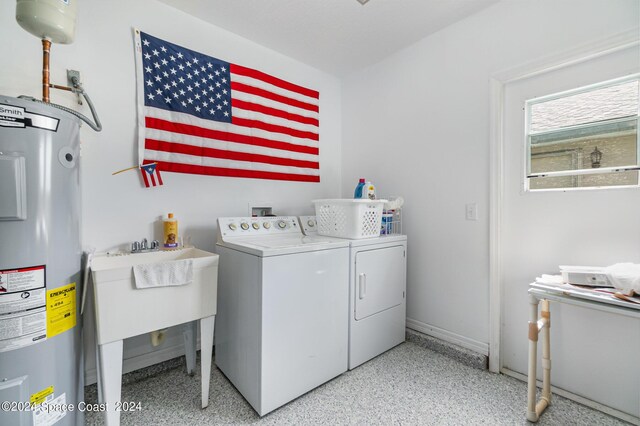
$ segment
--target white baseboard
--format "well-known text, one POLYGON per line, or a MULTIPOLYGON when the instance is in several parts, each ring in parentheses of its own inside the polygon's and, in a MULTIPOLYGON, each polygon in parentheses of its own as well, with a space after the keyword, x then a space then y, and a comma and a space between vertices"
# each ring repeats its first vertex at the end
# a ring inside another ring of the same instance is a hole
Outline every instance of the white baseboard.
POLYGON ((434 326, 413 319, 407 318, 406 323, 406 327, 408 328, 425 334, 457 345, 481 354, 487 356, 489 352, 488 343, 480 342, 434 326))
MULTIPOLYGON (((123 374, 133 371, 156 364, 181 356, 185 354, 185 349, 184 345, 179 344, 128 358, 123 360, 123 374)), ((97 372, 95 368, 93 368, 85 371, 85 385, 90 385, 97 382, 97 372)), ((200 346, 198 341, 197 346, 198 351, 200 346)))
MULTIPOLYGON (((551 386, 552 393, 556 394, 594 409, 605 413, 617 418, 621 419, 634 425, 640 425, 640 418, 618 410, 581 396, 575 394, 569 391, 553 386, 551 386)), ((522 381, 527 382, 528 380, 527 376, 525 375, 503 367, 501 373, 511 377, 513 377, 522 381)), ((537 386, 542 387, 542 382, 537 379, 537 386)), ((541 417, 545 417, 543 413, 541 417)))

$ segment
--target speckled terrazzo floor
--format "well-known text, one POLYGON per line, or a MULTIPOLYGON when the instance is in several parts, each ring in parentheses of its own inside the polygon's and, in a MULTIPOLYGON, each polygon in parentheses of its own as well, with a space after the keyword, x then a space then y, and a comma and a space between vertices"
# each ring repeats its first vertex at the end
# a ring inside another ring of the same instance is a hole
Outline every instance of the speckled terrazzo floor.
MULTIPOLYGON (((200 409, 200 376, 189 377, 184 371, 184 365, 150 377, 123 385, 122 401, 141 401, 142 411, 122 414, 121 421, 122 425, 214 425, 225 424, 299 425, 532 425, 525 420, 526 384, 518 380, 468 366, 453 359, 410 342, 406 342, 354 370, 344 374, 271 413, 261 419, 217 368, 212 368, 210 404, 206 410, 200 409)), ((626 423, 561 397, 554 395, 553 405, 542 415, 539 425, 628 425, 626 423)), ((86 425, 104 424, 100 415, 87 413, 86 425)), ((87 387, 85 398, 87 402, 96 402, 96 385, 87 387)))

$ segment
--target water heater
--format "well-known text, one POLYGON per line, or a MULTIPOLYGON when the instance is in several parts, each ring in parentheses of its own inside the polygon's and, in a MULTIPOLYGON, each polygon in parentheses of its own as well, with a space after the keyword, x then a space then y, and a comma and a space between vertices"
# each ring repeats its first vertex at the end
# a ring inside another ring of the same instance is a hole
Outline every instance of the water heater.
POLYGON ((41 39, 47 39, 54 43, 67 44, 72 43, 75 35, 75 26, 77 14, 77 0, 17 0, 16 9, 16 19, 20 26, 30 33, 41 39))
POLYGON ((78 403, 83 400, 83 375, 80 313, 81 273, 79 157, 79 134, 80 120, 73 114, 46 103, 0 95, 0 401, 10 402, 0 412, 0 425, 70 425, 83 424, 83 413, 78 411, 78 403), (45 412, 43 408, 72 403, 76 411, 45 412))

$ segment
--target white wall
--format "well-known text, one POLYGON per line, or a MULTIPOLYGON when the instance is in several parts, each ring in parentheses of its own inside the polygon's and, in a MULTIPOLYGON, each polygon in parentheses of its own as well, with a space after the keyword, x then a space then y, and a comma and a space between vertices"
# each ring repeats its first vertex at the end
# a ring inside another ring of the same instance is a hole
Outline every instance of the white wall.
MULTIPOLYGON (((279 214, 312 214, 311 199, 337 197, 340 191, 341 141, 341 93, 339 80, 331 76, 153 0, 119 0, 111 1, 85 0, 80 2, 76 41, 70 45, 53 45, 51 61, 52 82, 66 85, 66 69, 80 70, 85 88, 95 104, 104 127, 100 134, 85 126, 81 132, 82 146, 81 169, 83 232, 83 246, 104 250, 146 237, 160 237, 154 222, 171 210, 179 218, 181 234, 191 236, 193 245, 206 250, 214 250, 216 217, 246 215, 249 202, 270 202, 279 214), (111 176, 114 171, 137 164, 134 49, 132 35, 132 27, 194 50, 231 62, 255 68, 320 92, 320 163, 321 183, 298 183, 164 173, 163 187, 148 189, 143 188, 138 173, 132 172, 111 176)), ((0 69, 0 94, 12 96, 26 94, 41 98, 41 45, 39 40, 20 28, 15 21, 15 1, 1 1, 0 6, 0 37, 3 41, 2 62, 0 69)), ((143 355, 151 349, 147 336, 125 342, 125 358, 143 355)), ((66 92, 52 91, 52 102, 78 108, 66 92)), ((87 332, 87 369, 93 369, 92 332, 87 332)), ((175 334, 165 344, 166 348, 182 342, 175 334)), ((89 115, 86 106, 81 112, 89 115)))
MULTIPOLYGON (((343 83, 343 196, 349 196, 359 176, 375 182, 380 194, 401 194, 406 200, 403 216, 403 229, 408 236, 408 308, 409 326, 453 341, 481 352, 486 352, 489 338, 489 126, 489 79, 492 74, 506 70, 638 27, 639 5, 636 0, 568 0, 562 1, 541 0, 537 1, 504 1, 429 37, 373 66, 351 75, 343 83), (479 218, 478 222, 465 220, 465 203, 478 202, 479 218)), ((520 321, 527 322, 525 310, 520 321)))

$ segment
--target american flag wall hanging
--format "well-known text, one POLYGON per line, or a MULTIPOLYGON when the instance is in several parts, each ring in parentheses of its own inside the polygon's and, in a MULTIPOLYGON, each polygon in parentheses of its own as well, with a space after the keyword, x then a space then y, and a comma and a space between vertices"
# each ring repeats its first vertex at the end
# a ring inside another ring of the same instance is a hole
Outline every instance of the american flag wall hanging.
POLYGON ((319 93, 253 69, 230 63, 176 45, 136 30, 135 34, 138 101, 139 164, 155 162, 159 171, 166 172, 294 181, 319 182, 319 93))

